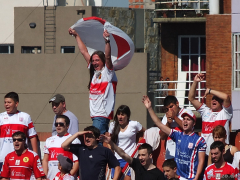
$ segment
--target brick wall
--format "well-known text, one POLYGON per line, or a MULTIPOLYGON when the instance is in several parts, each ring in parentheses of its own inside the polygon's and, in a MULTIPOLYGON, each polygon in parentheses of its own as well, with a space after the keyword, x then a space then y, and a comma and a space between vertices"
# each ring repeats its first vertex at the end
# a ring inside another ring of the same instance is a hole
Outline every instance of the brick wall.
POLYGON ((223 0, 223 14, 231 14, 231 0, 223 0))
MULTIPOLYGON (((231 15, 207 15, 206 19, 206 66, 207 76, 206 78, 207 82, 206 84, 208 88, 216 89, 217 90, 222 91, 230 95, 231 95, 231 90, 232 68, 232 64, 231 31, 231 15)), ((210 97, 207 98, 207 103, 211 102, 210 101, 210 97)))
MULTIPOLYGON (((162 23, 161 26, 161 74, 164 78, 169 77, 171 81, 178 80, 178 36, 181 35, 205 35, 205 23, 162 23)), ((170 87, 168 88, 173 88, 173 84, 170 83, 170 87)))

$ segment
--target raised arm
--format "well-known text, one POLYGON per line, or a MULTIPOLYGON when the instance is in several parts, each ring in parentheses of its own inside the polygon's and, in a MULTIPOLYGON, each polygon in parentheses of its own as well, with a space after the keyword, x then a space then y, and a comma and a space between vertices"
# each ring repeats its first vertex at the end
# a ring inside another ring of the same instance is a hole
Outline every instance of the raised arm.
POLYGON ((111 141, 111 137, 107 136, 102 134, 101 136, 100 134, 100 140, 103 142, 110 144, 110 146, 111 146, 113 150, 115 150, 118 154, 120 156, 127 162, 130 164, 132 164, 133 158, 127 154, 120 148, 114 143, 111 141))
POLYGON ((110 36, 107 30, 104 30, 103 35, 103 36, 105 40, 105 56, 106 64, 107 68, 112 70, 113 68, 113 66, 111 58, 111 51, 110 40, 110 36))
POLYGON ((143 96, 142 102, 143 102, 146 108, 147 108, 150 115, 155 124, 159 127, 161 131, 162 131, 168 135, 170 134, 171 130, 168 126, 164 125, 154 112, 151 105, 151 101, 149 100, 148 96, 143 96))
POLYGON ((196 94, 196 90, 198 82, 200 82, 205 79, 205 75, 203 74, 197 74, 194 78, 194 80, 191 86, 188 97, 189 100, 195 108, 196 109, 198 109, 201 105, 202 103, 200 102, 195 98, 196 94))
POLYGON ((79 137, 77 136, 80 136, 87 133, 93 133, 90 131, 82 131, 78 132, 71 136, 63 142, 61 146, 65 151, 69 151, 70 150, 70 146, 75 139, 79 137))
POLYGON ((209 94, 211 94, 218 97, 219 98, 223 100, 223 104, 221 104, 225 107, 229 107, 231 105, 231 101, 229 95, 228 95, 225 93, 215 90, 208 88, 207 88, 205 92, 204 98, 205 97, 209 94))
POLYGON ((78 47, 81 53, 85 59, 88 64, 90 63, 90 56, 89 54, 86 46, 81 39, 77 32, 73 29, 69 28, 69 34, 74 36, 77 42, 78 46, 78 47))

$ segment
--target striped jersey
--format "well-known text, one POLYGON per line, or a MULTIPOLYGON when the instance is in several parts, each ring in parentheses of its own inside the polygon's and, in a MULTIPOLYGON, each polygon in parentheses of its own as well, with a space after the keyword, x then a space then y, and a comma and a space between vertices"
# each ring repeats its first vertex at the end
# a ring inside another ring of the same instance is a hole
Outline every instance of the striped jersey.
POLYGON ((224 166, 220 168, 216 168, 215 164, 212 164, 206 167, 204 174, 204 176, 203 180, 214 180, 227 178, 226 179, 234 178, 234 180, 238 180, 238 177, 240 180, 240 177, 238 173, 238 169, 229 163, 225 162, 225 164, 224 166))
POLYGON ((207 149, 206 151, 207 155, 208 155, 210 151, 210 147, 214 140, 213 141, 212 130, 213 130, 215 126, 220 125, 224 126, 225 129, 227 134, 226 143, 229 144, 230 131, 229 128, 229 123, 232 117, 233 112, 232 105, 231 105, 228 107, 221 106, 224 108, 221 111, 217 112, 213 112, 210 108, 205 105, 207 104, 203 104, 196 110, 201 114, 202 118, 202 131, 201 136, 206 140, 207 144, 207 149))
POLYGON ((198 157, 198 153, 201 152, 205 152, 206 150, 206 143, 204 139, 193 132, 189 135, 187 135, 182 132, 177 131, 173 129, 172 128, 170 135, 169 135, 176 144, 175 160, 177 164, 177 174, 182 177, 188 179, 192 179, 194 178, 196 174, 199 161, 198 157))
POLYGON ((7 155, 4 162, 1 172, 1 177, 8 178, 10 178, 10 180, 30 180, 32 173, 34 174, 35 178, 39 178, 45 176, 39 157, 36 153, 30 150, 26 149, 26 150, 24 153, 19 156, 17 155, 15 151, 12 152, 8 154, 7 155))
MULTIPOLYGON (((0 114, 0 162, 3 162, 6 155, 10 152, 14 151, 12 136, 12 134, 18 131, 25 133, 28 138, 33 138, 31 137, 37 136, 33 123, 29 114, 22 112, 19 111, 15 114, 7 114, 7 112, 4 112, 0 114)), ((26 142, 27 144, 27 139, 26 142)))
MULTIPOLYGON (((166 144, 166 150, 165 159, 173 159, 175 156, 176 145, 174 141, 168 136, 166 144)), ((178 131, 182 131, 179 128, 179 126, 175 120, 172 120, 174 121, 170 124, 170 128, 173 129, 177 130, 178 131)), ((183 113, 185 109, 183 108, 181 109, 180 110, 177 116, 177 117, 182 120, 183 118, 181 116, 183 113)), ((166 114, 165 114, 162 120, 162 122, 165 126, 167 123, 167 119, 166 114)))
POLYGON ((115 102, 115 98, 117 82, 117 78, 114 70, 112 70, 108 69, 106 65, 105 66, 101 71, 95 72, 91 82, 90 89, 89 99, 90 103, 89 105, 90 107, 90 114, 91 118, 96 117, 102 117, 110 119, 113 119, 113 113, 115 102))
MULTIPOLYGON (((65 151, 62 147, 61 149, 61 144, 72 135, 68 133, 67 134, 61 137, 57 135, 51 137, 47 139, 46 138, 46 143, 44 147, 44 153, 49 155, 48 160, 48 171, 47 178, 50 178, 48 179, 53 180, 56 175, 59 171, 58 167, 58 163, 57 156, 60 154, 67 157, 73 161, 74 162, 78 161, 78 160, 77 156, 72 153, 68 151, 65 151)), ((76 144, 80 144, 80 140, 76 139, 71 143, 76 144)))

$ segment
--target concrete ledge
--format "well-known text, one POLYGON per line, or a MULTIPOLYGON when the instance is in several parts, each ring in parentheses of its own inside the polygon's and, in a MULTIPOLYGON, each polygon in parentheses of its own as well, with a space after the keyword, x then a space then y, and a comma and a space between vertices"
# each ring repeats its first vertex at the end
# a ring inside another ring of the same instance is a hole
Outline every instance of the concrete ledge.
POLYGON ((206 17, 196 17, 192 18, 186 17, 182 17, 180 18, 153 18, 153 22, 156 23, 191 23, 202 22, 206 22, 206 17))

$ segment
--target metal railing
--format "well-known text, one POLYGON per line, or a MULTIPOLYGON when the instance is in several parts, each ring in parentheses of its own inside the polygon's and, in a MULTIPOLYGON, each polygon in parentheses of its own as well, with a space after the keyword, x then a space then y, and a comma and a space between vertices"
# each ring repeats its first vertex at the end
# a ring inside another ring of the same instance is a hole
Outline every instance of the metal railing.
MULTIPOLYGON (((188 93, 190 89, 192 81, 155 81, 155 84, 166 83, 173 84, 174 88, 162 89, 155 89, 154 96, 154 98, 155 112, 159 112, 160 114, 161 108, 162 106, 163 108, 163 100, 166 96, 166 93, 163 97, 164 92, 168 92, 167 94, 170 92, 174 92, 171 94, 175 95, 178 100, 179 104, 180 107, 189 108, 187 109, 195 110, 195 109, 192 105, 188 99, 188 93)), ((206 89, 204 88, 197 88, 196 91, 198 95, 198 96, 194 98, 198 99, 201 103, 202 100, 202 98, 201 94, 205 94, 204 93, 206 89)), ((205 83, 207 81, 202 81, 198 83, 200 83, 204 82, 205 83)), ((159 88, 159 85, 158 86, 159 88)))
POLYGON ((173 12, 173 14, 169 16, 179 17, 182 17, 189 16, 189 12, 191 12, 192 10, 191 16, 200 16, 204 16, 204 15, 209 13, 209 0, 168 0, 158 0, 158 2, 155 2, 156 8, 155 7, 155 12, 160 12, 164 13, 170 11, 168 12, 173 12))

